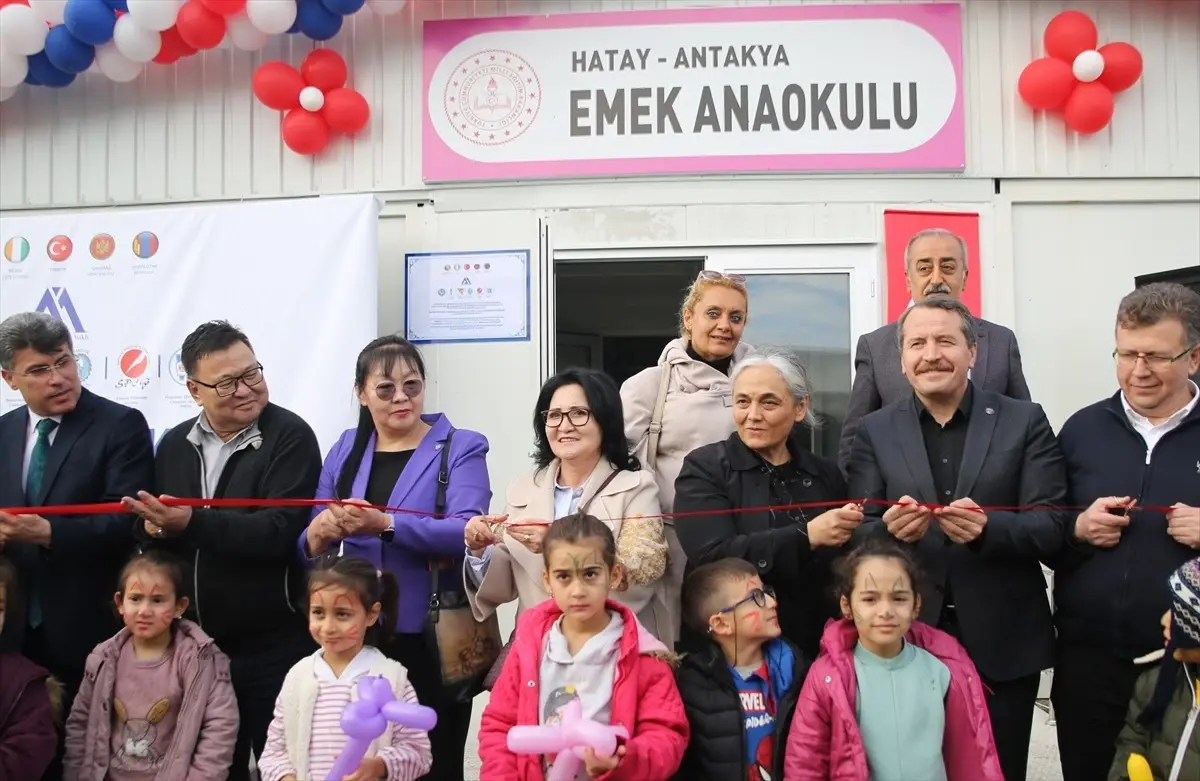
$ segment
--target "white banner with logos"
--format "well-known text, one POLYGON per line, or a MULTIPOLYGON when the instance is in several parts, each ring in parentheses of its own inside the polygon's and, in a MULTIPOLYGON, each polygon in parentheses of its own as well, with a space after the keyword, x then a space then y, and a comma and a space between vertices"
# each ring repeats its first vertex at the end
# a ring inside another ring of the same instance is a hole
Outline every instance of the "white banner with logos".
MULTIPOLYGON (((179 353, 184 338, 202 322, 222 318, 245 331, 263 365, 272 400, 307 419, 326 451, 345 428, 354 425, 353 372, 357 353, 377 335, 378 205, 374 196, 358 195, 232 204, 0 217, 0 320, 20 311, 41 310, 65 322, 72 332, 85 388, 144 412, 157 441, 169 428, 197 414, 197 407, 186 388, 179 353)), ((0 385, 0 413, 22 405, 20 394, 0 385)))

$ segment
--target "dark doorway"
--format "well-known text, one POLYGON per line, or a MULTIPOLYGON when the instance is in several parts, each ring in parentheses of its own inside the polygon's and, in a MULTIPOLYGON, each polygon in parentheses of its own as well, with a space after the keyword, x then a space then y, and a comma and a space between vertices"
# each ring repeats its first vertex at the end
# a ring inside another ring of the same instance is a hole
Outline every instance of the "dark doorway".
POLYGON ((632 375, 656 363, 666 343, 678 336, 678 312, 684 293, 703 267, 702 260, 645 260, 560 261, 555 263, 556 370, 577 366, 587 366, 605 371, 619 384, 632 375))

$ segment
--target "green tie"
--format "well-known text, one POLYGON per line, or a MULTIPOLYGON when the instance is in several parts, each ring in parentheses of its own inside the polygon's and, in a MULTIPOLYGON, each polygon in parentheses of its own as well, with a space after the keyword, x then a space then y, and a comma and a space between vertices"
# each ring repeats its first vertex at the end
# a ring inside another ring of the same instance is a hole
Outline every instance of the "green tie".
POLYGON ((26 483, 26 499, 29 505, 34 505, 39 499, 43 482, 45 469, 49 454, 50 448, 49 436, 59 424, 55 421, 47 418, 39 421, 36 426, 37 438, 31 456, 26 483))

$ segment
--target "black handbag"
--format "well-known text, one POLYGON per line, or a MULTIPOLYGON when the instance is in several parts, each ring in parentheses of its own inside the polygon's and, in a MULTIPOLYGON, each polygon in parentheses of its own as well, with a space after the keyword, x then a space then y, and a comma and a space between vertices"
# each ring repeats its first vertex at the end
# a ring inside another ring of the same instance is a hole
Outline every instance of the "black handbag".
MULTIPOLYGON (((462 584, 462 574, 451 569, 448 561, 430 560, 431 585, 430 600, 425 635, 434 656, 438 661, 443 696, 451 702, 470 703, 483 689, 484 679, 500 655, 501 643, 497 615, 493 615, 483 622, 476 621, 462 584), (457 574, 457 586, 447 586, 442 583, 442 572, 451 572, 457 574)), ((435 518, 445 516, 449 473, 448 462, 454 430, 448 432, 441 455, 435 504, 435 518)))

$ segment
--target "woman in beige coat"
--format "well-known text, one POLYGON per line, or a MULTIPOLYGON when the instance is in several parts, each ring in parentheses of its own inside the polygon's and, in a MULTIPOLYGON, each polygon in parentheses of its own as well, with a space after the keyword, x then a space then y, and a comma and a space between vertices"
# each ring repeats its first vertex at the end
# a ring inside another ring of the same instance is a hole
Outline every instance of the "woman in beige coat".
POLYGON ((649 631, 665 643, 674 643, 673 625, 666 617, 662 578, 667 566, 667 549, 655 480, 631 454, 624 433, 620 398, 615 384, 606 374, 588 369, 568 369, 547 381, 539 395, 534 421, 536 445, 535 470, 514 480, 508 487, 505 515, 471 518, 464 531, 467 556, 464 566, 464 583, 476 618, 483 621, 500 605, 518 599, 518 614, 550 597, 543 580, 542 542, 551 520, 576 512, 586 512, 609 524, 617 541, 618 562, 624 574, 613 598, 629 607, 649 631))
MULTIPOLYGON (((674 503, 674 484, 686 456, 696 448, 726 439, 733 432, 731 366, 752 350, 740 341, 749 316, 745 277, 707 270, 701 272, 686 293, 680 310, 681 336, 666 345, 657 363, 628 379, 621 388, 626 434, 642 464, 655 475, 663 513, 670 514, 674 503)), ((669 566, 664 589, 674 635, 678 637, 680 593, 686 560, 675 533, 673 519, 665 519, 665 531, 669 549, 669 566)))

